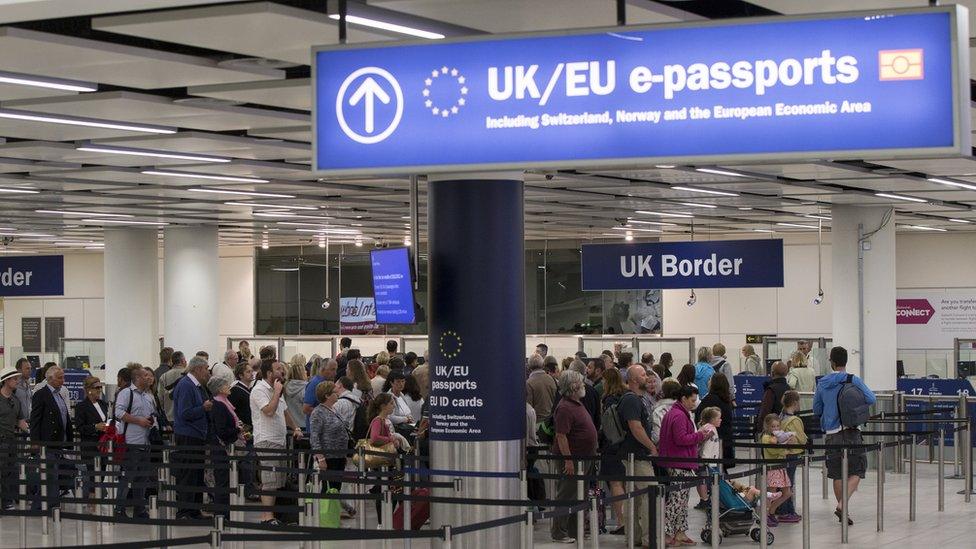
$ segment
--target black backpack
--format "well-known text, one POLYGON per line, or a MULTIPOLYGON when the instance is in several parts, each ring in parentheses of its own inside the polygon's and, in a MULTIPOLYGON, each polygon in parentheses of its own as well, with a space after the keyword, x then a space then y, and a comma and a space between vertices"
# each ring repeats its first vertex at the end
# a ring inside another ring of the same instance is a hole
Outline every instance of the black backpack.
MULTIPOLYGON (((351 433, 352 438, 356 441, 364 439, 368 437, 369 432, 368 405, 367 396, 364 394, 362 401, 357 406, 354 417, 351 433)), ((350 401, 355 402, 351 399, 345 399, 350 401)))

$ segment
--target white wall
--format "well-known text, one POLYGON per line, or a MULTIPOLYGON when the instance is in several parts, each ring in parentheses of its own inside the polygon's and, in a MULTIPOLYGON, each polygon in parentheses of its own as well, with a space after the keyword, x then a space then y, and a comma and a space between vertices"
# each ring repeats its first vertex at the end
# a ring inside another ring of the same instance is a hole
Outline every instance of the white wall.
MULTIPOLYGON (((9 354, 13 348, 21 348, 21 317, 50 317, 65 316, 65 338, 104 338, 104 296, 103 255, 99 253, 65 254, 65 295, 58 297, 32 298, 3 298, 5 352, 9 354)), ((253 334, 254 323, 254 250, 248 247, 221 247, 218 263, 219 273, 219 294, 218 331, 221 341, 230 336, 253 334)), ((162 305, 162 284, 159 284, 160 301, 162 305)), ((163 326, 162 309, 160 305, 160 326, 163 326)), ((162 280, 162 257, 160 263, 160 280, 162 280)))

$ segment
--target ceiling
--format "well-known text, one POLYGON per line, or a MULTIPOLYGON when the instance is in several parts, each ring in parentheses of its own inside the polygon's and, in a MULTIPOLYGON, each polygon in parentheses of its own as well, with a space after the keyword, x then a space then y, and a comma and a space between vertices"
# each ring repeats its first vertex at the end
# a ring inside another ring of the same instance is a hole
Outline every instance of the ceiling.
MULTIPOLYGON (((319 180, 310 173, 310 47, 339 42, 337 23, 322 8, 327 2, 307 0, 237 2, 157 0, 0 0, 0 71, 76 82, 79 89, 55 89, 0 83, 0 236, 4 254, 100 248, 104 227, 217 225, 222 245, 315 245, 326 235, 331 243, 401 243, 409 233, 409 179, 398 177, 319 180), (98 127, 42 121, 51 117, 100 123, 98 127), (200 192, 216 188, 230 193, 200 192)), ((592 239, 651 238, 667 234, 781 234, 829 229, 832 204, 888 205, 896 209, 899 231, 976 232, 976 158, 938 160, 774 163, 709 166, 653 166, 611 171, 533 171, 526 174, 526 234, 528 239, 592 239), (974 184, 974 190, 928 180, 938 177, 974 184), (877 192, 924 199, 922 203, 878 196, 877 192)), ((615 25, 616 1, 612 0, 350 0, 350 13, 452 36, 615 25)), ((847 9, 847 1, 726 0, 722 2, 626 0, 629 25, 847 9)), ((349 25, 348 42, 357 43, 408 38, 399 33, 349 25)), ((857 9, 919 6, 918 0, 864 0, 857 9)), ((421 239, 424 227, 425 183, 420 179, 421 239)), ((976 15, 976 0, 960 1, 976 15)))

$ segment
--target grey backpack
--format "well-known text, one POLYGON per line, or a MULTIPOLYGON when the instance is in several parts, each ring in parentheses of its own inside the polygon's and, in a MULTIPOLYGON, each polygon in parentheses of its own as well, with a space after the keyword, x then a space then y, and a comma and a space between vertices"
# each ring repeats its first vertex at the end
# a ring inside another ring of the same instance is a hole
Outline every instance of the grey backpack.
POLYGON ((838 415, 840 420, 841 425, 845 428, 855 428, 866 423, 868 421, 870 413, 870 407, 862 390, 853 384, 853 374, 847 374, 847 378, 842 384, 837 396, 838 415))

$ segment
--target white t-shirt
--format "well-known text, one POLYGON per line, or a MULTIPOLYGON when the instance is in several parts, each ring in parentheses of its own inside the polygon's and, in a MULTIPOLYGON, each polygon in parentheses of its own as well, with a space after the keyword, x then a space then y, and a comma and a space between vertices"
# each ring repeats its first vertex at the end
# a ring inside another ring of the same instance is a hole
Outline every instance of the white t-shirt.
MULTIPOLYGON (((702 443, 700 449, 700 457, 706 459, 720 459, 722 456, 722 445, 716 429, 710 425, 709 425, 711 433, 702 443)), ((716 464, 705 464, 708 466, 716 466, 716 464)))
POLYGON ((273 388, 263 379, 257 381, 251 392, 249 399, 251 410, 254 443, 266 441, 285 446, 287 437, 287 428, 285 417, 287 405, 283 396, 279 396, 278 404, 274 415, 269 417, 263 413, 262 409, 270 403, 273 395, 273 388))

